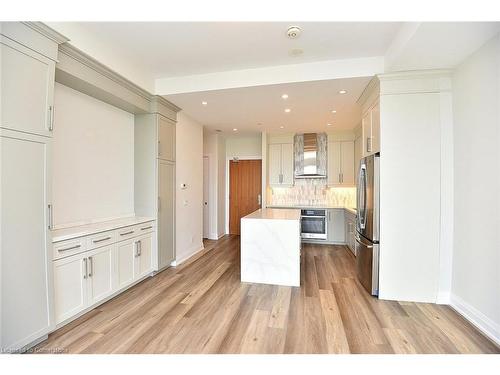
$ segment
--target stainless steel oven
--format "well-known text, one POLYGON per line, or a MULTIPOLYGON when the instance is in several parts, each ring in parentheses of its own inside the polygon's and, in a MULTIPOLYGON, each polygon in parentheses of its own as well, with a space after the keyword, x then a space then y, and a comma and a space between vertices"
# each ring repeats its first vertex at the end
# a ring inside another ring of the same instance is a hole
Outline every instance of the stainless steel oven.
POLYGON ((326 209, 302 209, 301 212, 301 237, 307 239, 314 239, 327 240, 327 228, 326 209))

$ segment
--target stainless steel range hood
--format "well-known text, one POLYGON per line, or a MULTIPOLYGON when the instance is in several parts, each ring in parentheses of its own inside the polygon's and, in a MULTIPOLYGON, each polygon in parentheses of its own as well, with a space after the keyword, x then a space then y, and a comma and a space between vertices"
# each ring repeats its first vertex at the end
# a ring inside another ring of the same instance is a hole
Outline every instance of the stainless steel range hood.
POLYGON ((327 178, 327 137, 326 133, 305 133, 303 134, 296 134, 294 140, 295 178, 327 178))

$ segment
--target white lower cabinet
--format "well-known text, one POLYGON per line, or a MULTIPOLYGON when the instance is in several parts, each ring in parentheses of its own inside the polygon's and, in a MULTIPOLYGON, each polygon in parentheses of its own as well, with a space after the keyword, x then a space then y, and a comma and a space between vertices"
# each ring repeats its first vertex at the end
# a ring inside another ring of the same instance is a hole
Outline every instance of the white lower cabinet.
POLYGON ((118 288, 120 289, 130 284, 134 281, 134 275, 135 257, 136 247, 135 240, 127 240, 119 243, 117 247, 117 270, 118 288))
POLYGON ((56 324, 57 324, 75 315, 87 307, 87 278, 86 265, 87 259, 86 254, 79 254, 54 261, 54 284, 55 314, 56 324))
POLYGON ((90 252, 88 256, 88 296, 89 304, 91 305, 111 295, 114 290, 113 285, 114 250, 112 246, 101 248, 90 252))
POLYGON ((346 244, 353 254, 356 255, 355 252, 355 218, 355 214, 354 214, 350 212, 346 211, 345 216, 345 238, 346 244))
POLYGON ((147 236, 142 236, 136 240, 136 249, 134 273, 134 278, 137 279, 142 277, 152 272, 152 242, 153 240, 151 235, 147 236))
POLYGON ((341 208, 337 209, 337 208, 327 209, 327 226, 328 224, 327 232, 328 242, 333 243, 345 243, 344 222, 344 210, 341 208))
MULTIPOLYGON (((76 316, 81 312, 100 303, 112 295, 130 286, 135 282, 152 273, 153 269, 154 232, 149 232, 133 238, 65 257, 54 261, 55 315, 55 324, 60 324, 76 316)), ((66 241, 73 248, 74 239, 66 241)), ((69 247, 63 243, 59 247, 69 247)))

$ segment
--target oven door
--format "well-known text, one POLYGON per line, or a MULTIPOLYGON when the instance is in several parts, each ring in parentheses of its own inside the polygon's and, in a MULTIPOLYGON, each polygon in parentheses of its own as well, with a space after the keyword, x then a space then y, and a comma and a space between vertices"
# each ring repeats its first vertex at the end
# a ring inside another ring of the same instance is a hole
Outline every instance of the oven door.
POLYGON ((326 216, 301 216, 301 234, 302 238, 317 239, 322 239, 327 240, 327 233, 326 216))

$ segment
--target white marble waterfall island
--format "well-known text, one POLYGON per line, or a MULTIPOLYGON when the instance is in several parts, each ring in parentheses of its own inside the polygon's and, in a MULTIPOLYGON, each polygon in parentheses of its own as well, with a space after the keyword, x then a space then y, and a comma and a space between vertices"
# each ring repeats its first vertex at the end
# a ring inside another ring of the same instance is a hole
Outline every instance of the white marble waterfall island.
POLYGON ((300 234, 300 209, 260 209, 241 219, 241 281, 246 282, 300 287, 300 251, 301 247, 300 234))

